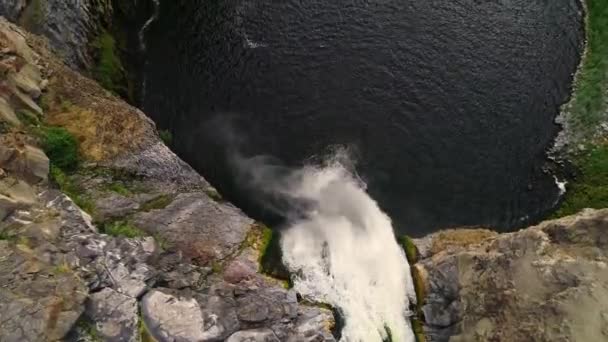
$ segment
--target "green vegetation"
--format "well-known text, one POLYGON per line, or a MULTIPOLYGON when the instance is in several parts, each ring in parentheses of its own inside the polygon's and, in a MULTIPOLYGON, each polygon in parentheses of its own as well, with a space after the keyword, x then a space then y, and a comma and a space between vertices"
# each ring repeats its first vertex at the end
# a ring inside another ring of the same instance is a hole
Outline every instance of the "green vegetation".
POLYGON ((412 239, 408 235, 404 235, 398 238, 398 241, 403 249, 407 257, 413 282, 417 302, 416 309, 417 311, 411 319, 412 326, 417 342, 425 342, 426 340, 422 326, 422 322, 424 322, 424 316, 421 308, 425 302, 426 294, 426 289, 423 277, 419 269, 415 265, 418 260, 418 250, 412 239))
POLYGON ((52 165, 66 172, 72 171, 76 169, 79 161, 78 150, 78 143, 75 137, 65 129, 61 127, 44 127, 38 130, 38 131, 42 141, 42 146, 52 165))
POLYGON ((140 211, 147 212, 151 211, 152 210, 162 209, 166 207, 173 202, 174 197, 170 195, 163 194, 145 203, 141 206, 140 211))
POLYGON ((124 68, 118 54, 115 38, 108 31, 104 31, 92 42, 92 46, 97 52, 97 63, 93 70, 93 76, 103 87, 117 94, 127 94, 128 92, 125 86, 126 82, 124 68))
POLYGON ((64 262, 60 264, 55 266, 53 269, 53 273, 57 275, 66 274, 70 272, 71 272, 71 268, 69 266, 66 262, 64 262))
POLYGON ((409 264, 413 264, 417 262, 417 255, 418 253, 417 248, 410 237, 406 235, 404 235, 400 237, 399 236, 398 241, 402 247, 407 257, 409 264))
POLYGON ((134 193, 130 190, 121 182, 115 182, 110 184, 106 187, 111 191, 114 192, 123 196, 130 196, 134 193))
POLYGON ((422 322, 418 319, 414 317, 411 320, 411 325, 417 342, 426 342, 426 338, 424 334, 423 326, 422 322))
POLYGON ((159 136, 161 140, 165 143, 165 145, 169 146, 171 145, 173 141, 173 137, 172 133, 168 130, 160 130, 159 132, 159 136))
POLYGON ((572 124, 576 131, 589 135, 597 128, 603 117, 606 110, 606 103, 605 99, 608 88, 608 1, 602 0, 586 0, 587 8, 587 54, 582 64, 575 83, 575 90, 569 108, 573 120, 572 124))
POLYGON ((574 162, 579 169, 579 173, 574 181, 569 184, 567 193, 560 207, 553 216, 560 217, 573 214, 585 208, 608 208, 608 145, 600 145, 593 148, 591 151, 584 155, 577 156, 574 162))
POLYGON ((102 229, 104 233, 109 235, 119 237, 117 236, 129 238, 144 237, 149 235, 140 229, 136 227, 131 223, 127 221, 116 221, 109 223, 105 224, 102 229))
POLYGON ((88 337, 89 337, 88 341, 95 342, 101 342, 102 340, 98 331, 94 323, 84 318, 82 318, 77 322, 77 327, 88 337))
POLYGON ((592 140, 601 122, 606 119, 608 86, 608 1, 602 0, 586 0, 587 12, 586 30, 587 34, 587 51, 576 79, 574 92, 567 109, 570 113, 571 124, 575 134, 586 140, 581 142, 587 144, 588 151, 572 155, 571 160, 574 166, 579 171, 577 177, 569 182, 564 199, 557 211, 553 214, 554 218, 572 214, 584 208, 603 208, 608 207, 608 145, 606 141, 597 141, 592 140))
POLYGON ((223 197, 221 195, 217 190, 213 189, 208 189, 204 191, 211 199, 217 202, 221 202, 223 201, 223 197))
POLYGON ((28 30, 36 33, 38 32, 46 17, 46 0, 31 0, 23 11, 21 17, 19 21, 20 25, 24 27, 28 30))
POLYGON ((139 315, 138 326, 138 331, 140 339, 141 342, 157 342, 157 340, 153 337, 145 323, 142 316, 140 311, 139 315))
POLYGON ((50 170, 50 179, 54 181, 58 186, 61 191, 72 199, 76 205, 78 205, 81 209, 90 214, 95 214, 95 207, 94 203, 91 198, 84 193, 83 189, 73 182, 71 178, 66 174, 58 167, 54 165, 51 165, 50 170))
POLYGON ((16 113, 18 118, 21 122, 27 126, 34 126, 36 127, 40 125, 40 120, 36 114, 28 110, 21 110, 16 113))

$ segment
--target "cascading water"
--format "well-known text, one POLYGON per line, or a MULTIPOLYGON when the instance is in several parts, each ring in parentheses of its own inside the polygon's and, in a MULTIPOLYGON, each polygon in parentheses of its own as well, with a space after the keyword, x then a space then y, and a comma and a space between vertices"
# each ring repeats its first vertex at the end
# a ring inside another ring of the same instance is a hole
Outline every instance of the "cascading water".
POLYGON ((340 310, 345 320, 341 341, 356 342, 382 342, 390 337, 392 341, 415 341, 408 319, 409 301, 415 297, 407 259, 395 238, 390 218, 380 210, 377 204, 365 191, 364 184, 334 158, 322 167, 307 167, 293 174, 289 182, 289 196, 308 204, 303 218, 290 225, 282 234, 281 246, 283 251, 283 262, 293 272, 295 290, 305 298, 312 301, 328 303, 340 310))
MULTIPOLYGON (((396 241, 391 220, 367 193, 365 183, 356 175, 348 149, 339 147, 332 149, 331 157, 321 162, 294 170, 269 157, 244 158, 237 153, 232 154, 230 160, 235 179, 255 193, 267 209, 285 218, 288 223, 281 232, 282 261, 292 274, 295 290, 304 298, 312 302, 327 303, 338 309, 344 319, 345 324, 341 332, 341 342, 411 342, 415 341, 409 322, 409 303, 416 299, 408 262, 403 251, 396 241)), ((216 131, 222 131, 223 136, 236 136, 229 128, 215 125, 216 131)))

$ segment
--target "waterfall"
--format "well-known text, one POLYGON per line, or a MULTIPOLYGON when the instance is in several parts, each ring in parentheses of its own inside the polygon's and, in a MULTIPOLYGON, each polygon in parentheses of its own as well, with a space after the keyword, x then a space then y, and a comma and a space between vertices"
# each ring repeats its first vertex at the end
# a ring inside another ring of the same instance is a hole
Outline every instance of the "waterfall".
MULTIPOLYGON (((147 45, 146 44, 145 35, 151 24, 153 24, 158 18, 160 14, 160 0, 152 0, 154 7, 154 11, 152 15, 144 24, 138 33, 140 47, 140 52, 142 56, 146 56, 147 45)), ((144 67, 144 71, 142 73, 142 78, 140 103, 144 103, 146 93, 147 77, 144 67)), ((147 64, 147 58, 145 63, 147 64)))
MULTIPOLYGON (((415 301, 415 293, 408 262, 404 253, 396 240, 390 218, 384 213, 366 191, 366 184, 355 174, 353 163, 346 148, 336 148, 329 158, 298 169, 285 167, 273 158, 261 156, 250 158, 238 156, 232 158, 236 178, 255 191, 257 198, 266 204, 266 209, 287 217, 288 225, 281 230, 281 246, 284 264, 291 272, 295 290, 307 301, 328 304, 339 310, 344 319, 341 342, 381 342, 389 339, 393 342, 411 342, 416 341, 409 322, 409 300, 415 301)), ((216 128, 226 134, 231 130, 216 128)))

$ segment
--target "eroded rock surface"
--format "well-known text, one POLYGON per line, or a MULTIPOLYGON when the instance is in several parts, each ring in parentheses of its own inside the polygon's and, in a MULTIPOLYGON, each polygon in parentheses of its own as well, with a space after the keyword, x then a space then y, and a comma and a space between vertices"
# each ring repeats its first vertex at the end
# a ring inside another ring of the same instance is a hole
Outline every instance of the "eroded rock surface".
POLYGON ((441 250, 428 250, 416 267, 424 281, 426 294, 422 309, 426 320, 425 331, 430 341, 608 341, 607 319, 608 307, 608 210, 587 210, 576 215, 553 221, 548 221, 534 227, 508 234, 480 234, 462 244, 454 243, 459 239, 452 239, 449 233, 429 238, 437 243, 452 241, 441 250))

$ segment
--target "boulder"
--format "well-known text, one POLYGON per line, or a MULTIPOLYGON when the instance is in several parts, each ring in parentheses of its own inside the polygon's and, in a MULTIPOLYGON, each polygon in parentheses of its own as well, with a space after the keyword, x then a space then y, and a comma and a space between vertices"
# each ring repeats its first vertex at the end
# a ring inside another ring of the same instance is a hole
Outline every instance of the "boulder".
POLYGON ((134 342, 139 341, 138 332, 138 307, 136 299, 107 288, 101 291, 91 295, 87 304, 86 315, 91 321, 95 322, 96 330, 101 338, 105 341, 112 342, 134 342))

